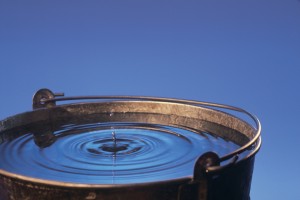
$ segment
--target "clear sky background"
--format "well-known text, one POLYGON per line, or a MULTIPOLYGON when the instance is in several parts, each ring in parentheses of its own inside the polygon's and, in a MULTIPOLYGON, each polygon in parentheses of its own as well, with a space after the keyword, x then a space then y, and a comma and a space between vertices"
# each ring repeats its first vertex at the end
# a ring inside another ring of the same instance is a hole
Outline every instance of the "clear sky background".
POLYGON ((28 0, 24 1, 0 0, 0 119, 31 109, 31 97, 36 90, 46 87, 59 92, 63 92, 67 95, 138 95, 170 97, 217 102, 241 107, 255 114, 260 118, 263 128, 263 146, 256 158, 251 194, 252 200, 300 199, 299 169, 300 159, 300 131, 299 127, 300 99, 300 0, 190 0, 185 1, 111 0, 78 0, 66 1, 28 0))

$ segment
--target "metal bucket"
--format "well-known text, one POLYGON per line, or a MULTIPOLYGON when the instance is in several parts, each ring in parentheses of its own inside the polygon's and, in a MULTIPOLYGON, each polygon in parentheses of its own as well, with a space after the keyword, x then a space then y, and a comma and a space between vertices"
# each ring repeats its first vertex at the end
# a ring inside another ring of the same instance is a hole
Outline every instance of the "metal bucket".
MULTIPOLYGON (((165 126, 180 127, 191 131, 196 135, 205 132, 215 138, 220 138, 240 146, 234 150, 224 155, 211 151, 203 152, 197 156, 191 169, 192 173, 190 176, 182 176, 156 181, 156 177, 150 174, 150 181, 140 182, 104 183, 100 180, 92 183, 65 181, 36 177, 12 171, 8 168, 0 168, 0 200, 7 200, 45 200, 49 199, 74 200, 125 200, 130 199, 159 200, 219 200, 223 199, 238 200, 250 200, 249 196, 255 156, 261 145, 260 133, 261 129, 260 123, 256 117, 242 109, 230 106, 212 103, 185 100, 162 98, 122 96, 91 96, 69 97, 59 97, 48 89, 41 89, 35 95, 33 101, 33 111, 19 114, 0 121, 0 147, 26 136, 40 149, 47 149, 61 137, 57 132, 61 127, 67 124, 76 124, 82 129, 83 124, 94 124, 117 123, 121 124, 128 123, 140 126, 150 124, 147 130, 154 131, 156 127, 165 126), (249 117, 253 121, 249 123, 239 117, 232 115, 231 110, 249 117), (79 104, 75 102, 67 104, 56 105, 57 102, 82 100, 79 104), (97 100, 92 102, 86 102, 86 100, 97 100)), ((7 161, 2 155, 0 162, 6 162, 14 168, 22 168, 22 161, 26 165, 26 161, 19 160, 13 161, 7 161)), ((15 152, 16 156, 23 152, 15 152)), ((26 149, 30 155, 30 150, 26 149)), ((30 170, 35 171, 34 167, 30 170)))

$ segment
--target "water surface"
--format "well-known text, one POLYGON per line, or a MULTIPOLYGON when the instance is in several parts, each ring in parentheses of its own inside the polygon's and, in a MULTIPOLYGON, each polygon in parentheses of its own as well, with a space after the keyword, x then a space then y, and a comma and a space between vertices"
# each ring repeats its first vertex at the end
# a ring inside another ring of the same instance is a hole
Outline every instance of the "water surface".
POLYGON ((71 124, 62 126, 57 130, 53 132, 49 131, 39 132, 27 132, 12 140, 3 141, 0 145, 0 158, 1 156, 0 168, 13 173, 19 174, 42 179, 76 183, 97 184, 114 184, 141 183, 167 180, 192 176, 195 160, 202 154, 208 151, 214 151, 220 156, 227 154, 238 148, 236 144, 224 140, 220 138, 216 138, 205 132, 197 132, 181 127, 177 127, 149 124, 127 123, 115 123, 99 123, 79 125, 71 124))

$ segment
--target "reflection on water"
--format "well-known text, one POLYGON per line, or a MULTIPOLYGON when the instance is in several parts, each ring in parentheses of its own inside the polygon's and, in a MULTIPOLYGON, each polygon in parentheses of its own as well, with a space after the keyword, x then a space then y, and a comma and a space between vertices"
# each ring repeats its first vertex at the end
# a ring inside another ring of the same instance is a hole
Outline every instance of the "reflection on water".
POLYGON ((148 124, 126 123, 96 123, 80 125, 73 124, 61 126, 59 130, 52 131, 48 128, 38 131, 22 133, 20 136, 12 140, 3 141, 0 145, 0 155, 1 157, 0 168, 14 173, 43 179, 67 182, 97 184, 114 184, 137 183, 160 181, 191 176, 193 172, 194 161, 202 154, 208 151, 214 151, 221 156, 231 152, 239 147, 230 142, 214 137, 207 133, 202 132, 196 133, 185 128, 148 124))

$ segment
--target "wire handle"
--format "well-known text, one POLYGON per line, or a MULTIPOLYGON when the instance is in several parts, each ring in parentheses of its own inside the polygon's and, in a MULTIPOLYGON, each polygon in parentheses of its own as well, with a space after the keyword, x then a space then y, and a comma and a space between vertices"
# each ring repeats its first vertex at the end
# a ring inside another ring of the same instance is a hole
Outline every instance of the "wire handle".
MULTIPOLYGON (((208 102, 204 102, 192 100, 178 99, 157 97, 139 96, 82 96, 64 97, 64 93, 54 93, 50 90, 45 88, 37 91, 33 98, 33 109, 48 108, 56 106, 56 102, 61 101, 87 100, 132 100, 146 101, 167 102, 178 103, 199 106, 203 106, 219 108, 225 109, 242 113, 246 115, 252 119, 255 123, 256 134, 248 143, 236 150, 224 156, 220 157, 220 163, 229 159, 232 159, 228 165, 231 165, 237 162, 238 158, 238 155, 250 148, 256 143, 256 148, 247 156, 250 156, 258 151, 261 145, 261 140, 260 136, 261 132, 261 124, 256 116, 243 109, 236 107, 227 105, 208 102)), ((222 170, 223 168, 227 168, 227 164, 226 166, 207 166, 207 172, 216 172, 222 170)))

